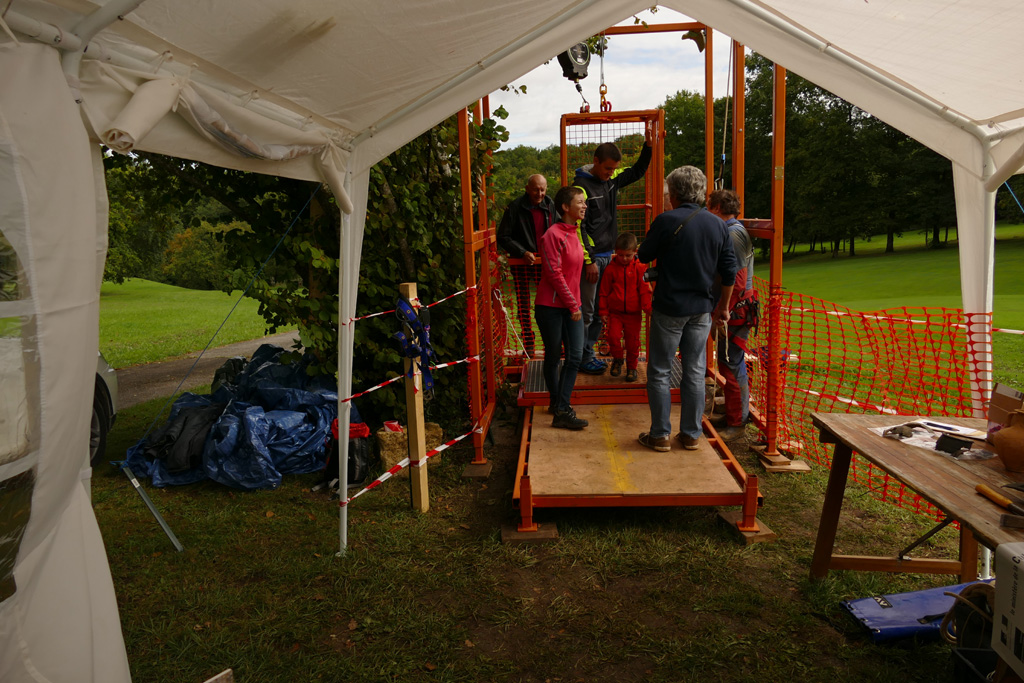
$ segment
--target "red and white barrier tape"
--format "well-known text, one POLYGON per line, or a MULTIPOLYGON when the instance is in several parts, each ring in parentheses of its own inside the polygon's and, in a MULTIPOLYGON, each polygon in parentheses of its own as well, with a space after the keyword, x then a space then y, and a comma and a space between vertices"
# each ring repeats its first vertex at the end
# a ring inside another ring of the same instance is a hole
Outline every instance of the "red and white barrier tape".
POLYGON ((341 399, 341 402, 347 402, 382 388, 394 382, 401 380, 405 378, 404 373, 403 375, 399 375, 375 386, 347 398, 341 399))
MULTIPOLYGON (((418 298, 416 301, 426 308, 429 308, 448 300, 466 293, 477 288, 477 284, 454 293, 430 304, 422 304, 418 298)), ((358 321, 390 314, 395 312, 395 308, 387 311, 382 311, 357 317, 350 318, 340 324, 347 325, 358 321)))
POLYGON ((840 402, 860 408, 865 408, 878 411, 885 414, 895 415, 900 414, 895 410, 875 405, 861 402, 851 399, 822 393, 812 390, 794 387, 795 390, 819 397, 828 399, 840 402))
MULTIPOLYGON (((368 389, 347 398, 341 399, 341 402, 347 402, 380 389, 390 384, 405 378, 404 374, 390 379, 368 389)), ((432 366, 432 369, 440 369, 464 363, 480 362, 480 356, 474 356, 459 360, 432 366)))
POLYGON ((347 506, 351 501, 378 486, 393 476, 406 467, 420 467, 425 466, 428 459, 446 450, 456 443, 466 438, 475 433, 482 433, 482 430, 478 425, 468 432, 445 443, 426 453, 423 459, 412 463, 408 457, 404 459, 395 465, 357 493, 343 501, 339 501, 339 507, 347 506))
POLYGON ((458 292, 452 294, 434 302, 429 304, 424 305, 428 308, 432 307, 453 298, 477 289, 477 285, 473 285, 469 287, 458 292))
POLYGON ((468 363, 479 362, 481 359, 479 355, 469 357, 455 361, 445 363, 437 365, 432 365, 430 369, 440 369, 464 363, 468 363))
MULTIPOLYGON (((827 311, 819 309, 810 309, 790 307, 783 307, 783 310, 799 313, 821 313, 836 317, 856 317, 873 320, 901 322, 921 325, 928 324, 928 321, 890 316, 880 316, 854 312, 832 311, 827 311)), ((991 331, 1011 334, 1024 335, 1024 331, 1006 328, 997 328, 993 327, 991 331)), ((958 323, 953 326, 966 329, 970 326, 966 324, 958 323)))

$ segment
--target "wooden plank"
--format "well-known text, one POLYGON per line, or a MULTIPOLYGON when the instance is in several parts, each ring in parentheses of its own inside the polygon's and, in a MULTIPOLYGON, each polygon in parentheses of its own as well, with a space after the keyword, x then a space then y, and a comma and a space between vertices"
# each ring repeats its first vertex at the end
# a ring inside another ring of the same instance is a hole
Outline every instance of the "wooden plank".
POLYGON ((661 453, 642 447, 636 437, 650 427, 650 414, 648 405, 620 404, 620 405, 576 406, 577 416, 590 421, 590 426, 579 432, 550 428, 550 420, 538 414, 532 428, 529 458, 529 469, 535 497, 554 496, 634 496, 698 494, 705 495, 740 494, 743 489, 726 468, 721 459, 703 437, 697 451, 685 451, 673 438, 672 451, 661 453))
MULTIPOLYGON (((998 459, 983 461, 958 461, 947 455, 884 438, 869 431, 870 427, 884 427, 920 419, 909 416, 813 413, 811 418, 815 425, 833 435, 838 441, 857 452, 866 460, 874 464, 970 529, 978 541, 992 549, 1001 543, 1024 541, 1024 530, 1000 528, 998 520, 1003 510, 974 491, 979 482, 998 488, 1007 483, 1024 481, 1024 474, 1007 472, 998 459)), ((984 421, 971 418, 941 417, 942 422, 983 429, 984 421)))
POLYGON ((961 574, 962 566, 960 562, 956 560, 923 558, 911 558, 901 559, 893 557, 882 557, 843 555, 833 555, 829 564, 830 570, 879 571, 902 573, 961 574))
MULTIPOLYGON (((409 378, 410 371, 413 367, 413 359, 406 358, 404 362, 406 403, 407 407, 407 424, 410 462, 420 464, 420 466, 410 465, 412 498, 413 509, 426 513, 429 509, 428 477, 425 456, 426 452, 425 441, 425 425, 423 407, 422 374, 419 369, 414 369, 413 378, 409 378)), ((416 283, 401 283, 399 287, 401 296, 407 299, 417 311, 420 307, 416 283)))

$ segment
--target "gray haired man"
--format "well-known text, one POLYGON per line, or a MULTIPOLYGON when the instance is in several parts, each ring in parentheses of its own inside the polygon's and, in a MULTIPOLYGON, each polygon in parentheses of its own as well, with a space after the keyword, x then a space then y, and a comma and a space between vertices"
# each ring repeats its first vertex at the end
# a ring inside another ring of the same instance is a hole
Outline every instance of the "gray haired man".
POLYGON ((729 320, 728 304, 733 285, 724 286, 717 302, 712 292, 716 274, 721 276, 722 284, 735 282, 738 266, 724 222, 702 208, 706 198, 707 181, 703 172, 692 166, 683 166, 672 171, 665 180, 671 209, 656 217, 638 251, 638 259, 645 264, 657 259, 657 276, 651 316, 647 390, 651 414, 651 429, 639 435, 640 444, 657 451, 670 451, 671 401, 670 389, 672 362, 678 348, 682 365, 680 430, 676 437, 685 450, 696 450, 702 433, 701 424, 704 402, 704 378, 706 366, 706 343, 713 323, 723 325, 729 320))

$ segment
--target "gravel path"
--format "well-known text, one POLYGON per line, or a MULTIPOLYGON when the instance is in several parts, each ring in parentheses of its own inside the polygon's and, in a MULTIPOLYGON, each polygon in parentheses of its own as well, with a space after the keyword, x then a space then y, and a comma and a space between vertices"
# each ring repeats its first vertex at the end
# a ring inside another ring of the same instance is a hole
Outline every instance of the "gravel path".
POLYGON ((157 398, 166 397, 174 393, 182 379, 195 364, 194 368, 180 389, 184 391, 210 384, 217 369, 224 363, 225 359, 237 356, 251 357, 254 351, 266 342, 289 349, 298 333, 294 330, 261 338, 208 349, 198 361, 199 351, 180 358, 124 368, 117 370, 118 390, 118 411, 157 398))

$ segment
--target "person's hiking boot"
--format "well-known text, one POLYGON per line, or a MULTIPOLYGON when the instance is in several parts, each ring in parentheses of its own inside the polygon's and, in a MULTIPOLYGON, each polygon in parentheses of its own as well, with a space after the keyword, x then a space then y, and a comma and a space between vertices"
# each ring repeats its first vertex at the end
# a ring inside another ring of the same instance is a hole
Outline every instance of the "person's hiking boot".
POLYGON ((638 379, 638 369, 630 369, 626 371, 625 381, 630 382, 636 382, 638 379))
POLYGON ((727 441, 731 441, 746 437, 746 431, 744 425, 736 425, 734 426, 728 426, 718 430, 718 435, 723 439, 727 441))
POLYGON ((621 374, 624 363, 623 359, 614 359, 612 363, 610 371, 610 376, 617 377, 621 374))
POLYGON ((698 450, 699 446, 699 438, 693 438, 687 436, 681 432, 680 432, 675 435, 676 440, 681 444, 684 449, 689 450, 698 450))
POLYGON ((552 423, 552 427, 573 430, 581 430, 588 426, 589 422, 584 419, 578 418, 574 410, 570 408, 568 411, 555 414, 552 423))
POLYGON ((668 436, 660 437, 653 437, 647 432, 639 434, 638 441, 641 445, 659 452, 667 452, 671 450, 670 440, 668 436))
POLYGON ((585 373, 585 374, 598 375, 604 374, 606 367, 606 363, 596 358, 592 358, 592 359, 583 364, 579 367, 579 371, 585 373))
POLYGON ((711 424, 717 428, 724 427, 728 426, 727 418, 727 414, 712 413, 709 419, 710 424, 711 424))

